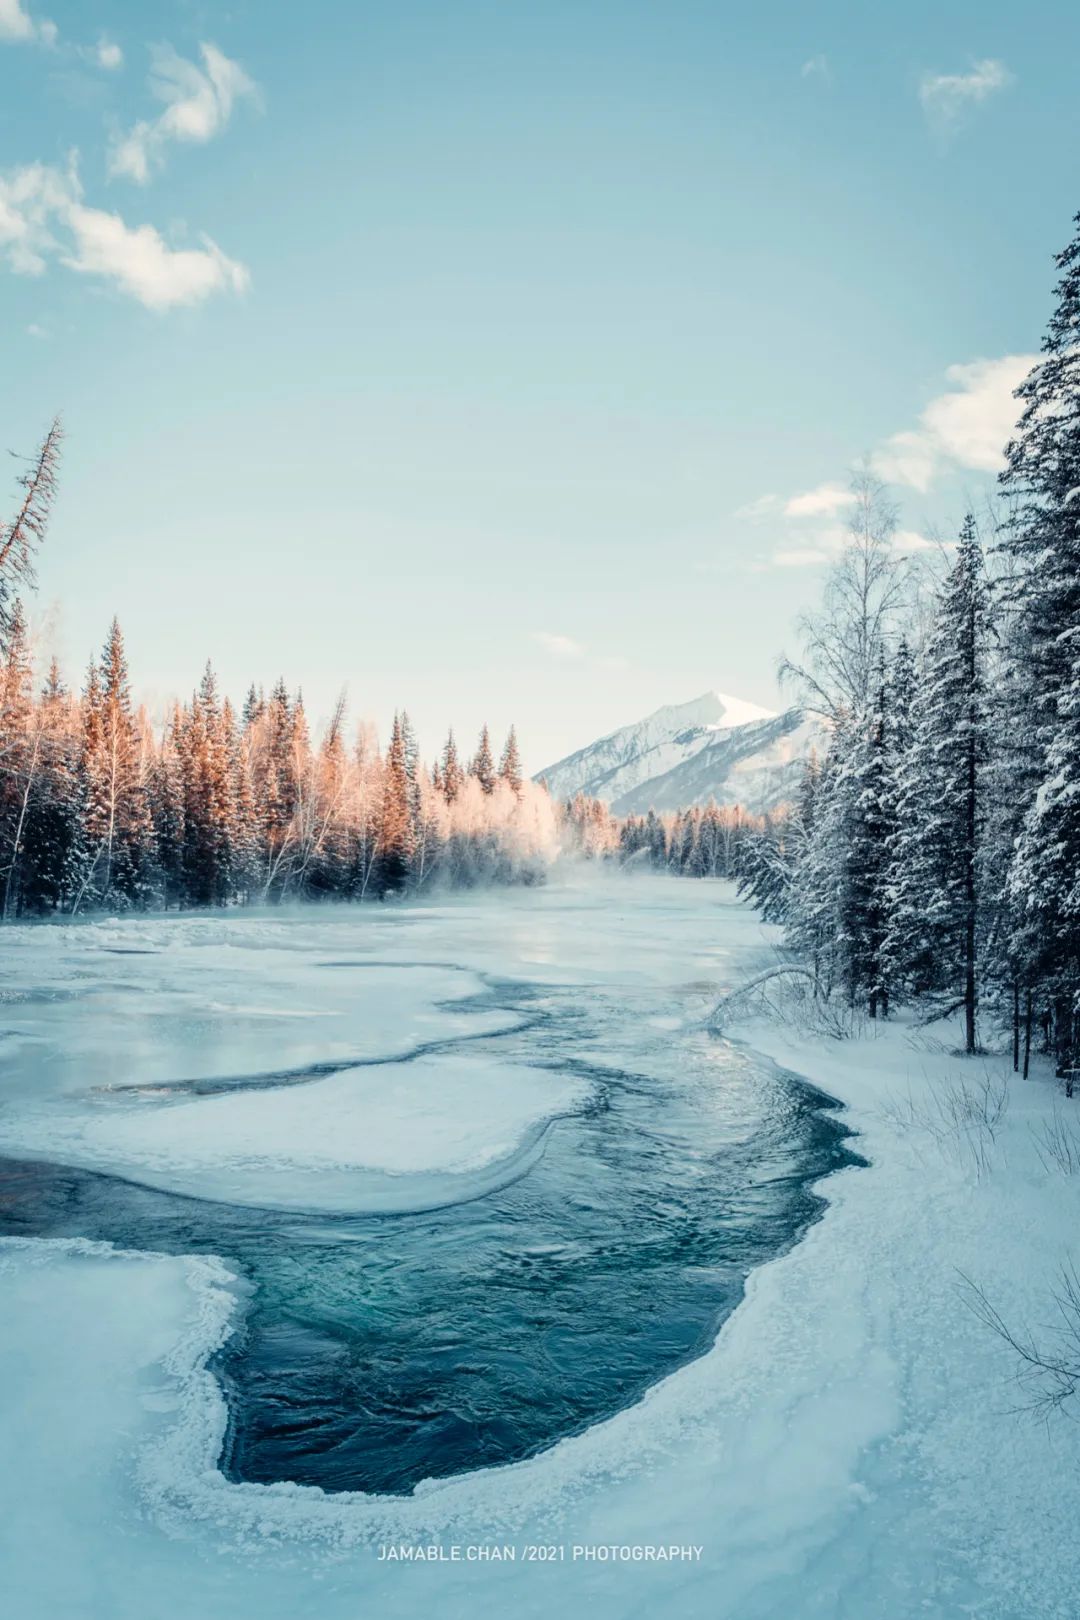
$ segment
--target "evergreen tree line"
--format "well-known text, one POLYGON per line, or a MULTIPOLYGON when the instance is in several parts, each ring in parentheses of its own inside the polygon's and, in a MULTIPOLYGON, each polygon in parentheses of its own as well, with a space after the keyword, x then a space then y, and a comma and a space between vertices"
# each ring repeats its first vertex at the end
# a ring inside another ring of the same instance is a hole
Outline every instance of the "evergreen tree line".
POLYGON ((1000 477, 1002 508, 983 544, 971 515, 961 528, 945 577, 931 592, 913 591, 910 572, 893 545, 896 516, 881 487, 865 474, 856 479, 852 537, 828 581, 822 608, 803 622, 804 657, 783 666, 823 724, 824 750, 807 764, 799 798, 788 815, 751 838, 744 855, 743 887, 813 965, 821 995, 841 994, 879 1018, 898 1003, 925 1002, 932 1010, 964 1010, 966 1048, 976 1050, 980 1009, 1012 1023, 1014 1065, 1026 1071, 1033 1042, 1052 1052, 1062 1073, 1080 1061, 1080 523, 1080 234, 1056 260, 1061 274, 1041 360, 1017 392, 1023 410, 1000 477))
POLYGON ((579 794, 564 806, 564 845, 587 858, 610 860, 626 867, 639 867, 690 877, 735 877, 740 869, 740 853, 752 833, 761 836, 769 825, 769 818, 752 816, 739 805, 692 807, 661 815, 650 809, 645 816, 615 817, 603 801, 579 794))
POLYGON ((0 532, 0 915, 4 919, 107 908, 216 906, 297 898, 365 899, 419 890, 437 884, 532 881, 542 873, 557 842, 557 817, 546 791, 525 780, 512 728, 497 764, 486 726, 472 760, 461 761, 452 731, 436 765, 422 765, 407 714, 397 714, 385 754, 367 727, 348 741, 342 702, 318 745, 312 745, 302 699, 279 681, 268 695, 252 687, 239 715, 221 693, 210 665, 189 702, 176 705, 158 733, 133 701, 121 629, 114 620, 100 658, 92 659, 80 692, 69 691, 54 660, 39 687, 21 593, 34 585, 33 554, 43 538, 55 493, 61 434, 55 423, 22 479, 19 511, 0 532))

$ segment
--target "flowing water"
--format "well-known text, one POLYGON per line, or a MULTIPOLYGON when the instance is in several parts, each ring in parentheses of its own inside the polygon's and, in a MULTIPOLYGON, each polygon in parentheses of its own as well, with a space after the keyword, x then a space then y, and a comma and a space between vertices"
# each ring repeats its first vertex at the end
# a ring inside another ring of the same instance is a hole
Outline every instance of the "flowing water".
MULTIPOLYGON (((569 906, 561 942, 558 908, 539 900, 530 936, 528 902, 515 898, 481 950, 484 915, 497 916, 499 896, 429 914, 423 928, 378 925, 378 945, 392 939, 395 962, 423 973, 435 944, 440 968, 465 967, 484 985, 464 1011, 505 1014, 506 1032, 447 1039, 477 1062, 505 1060, 569 1072, 591 1084, 583 1111, 554 1120, 509 1186, 423 1213, 364 1215, 283 1213, 193 1199, 40 1157, 0 1160, 0 1233, 104 1238, 124 1247, 223 1255, 251 1284, 241 1327, 214 1365, 231 1409, 223 1466, 233 1479, 294 1481, 335 1490, 405 1493, 426 1478, 524 1458, 617 1411, 709 1345, 739 1299, 748 1272, 793 1243, 822 1207, 811 1183, 853 1158, 827 1099, 804 1083, 704 1029, 686 1010, 703 1007, 718 981, 682 977, 700 971, 709 918, 700 896, 664 891, 663 915, 650 903, 606 947, 632 965, 605 975, 603 939, 581 952, 582 908, 569 906), (675 938, 685 905, 686 960, 658 954, 656 928, 675 938), (560 981, 560 944, 572 970, 560 981), (663 966, 642 965, 650 947, 663 966), (496 973, 492 956, 514 968, 496 973)), ((319 950, 319 929, 309 919, 296 927, 307 980, 339 998, 363 978, 364 961, 319 950)), ((317 1062, 290 1073, 244 1072, 172 1081, 198 1090, 302 1084, 317 1062)), ((123 1084, 125 1030, 117 1028, 113 1079, 123 1084)), ((381 1059, 388 1069, 415 1060, 415 1047, 381 1059)), ((738 952, 720 972, 741 976, 738 952)))

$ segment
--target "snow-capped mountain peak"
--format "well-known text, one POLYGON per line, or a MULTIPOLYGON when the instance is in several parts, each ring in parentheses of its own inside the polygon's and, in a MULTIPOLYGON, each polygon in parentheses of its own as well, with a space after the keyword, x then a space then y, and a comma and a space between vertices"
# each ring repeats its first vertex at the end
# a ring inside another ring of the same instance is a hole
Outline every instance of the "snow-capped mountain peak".
POLYGON ((640 813, 648 809, 669 810, 695 803, 737 803, 758 811, 786 797, 809 741, 809 728, 798 708, 779 713, 712 690, 685 704, 664 706, 636 724, 625 726, 541 772, 554 796, 567 799, 579 792, 606 800, 618 814, 640 813))

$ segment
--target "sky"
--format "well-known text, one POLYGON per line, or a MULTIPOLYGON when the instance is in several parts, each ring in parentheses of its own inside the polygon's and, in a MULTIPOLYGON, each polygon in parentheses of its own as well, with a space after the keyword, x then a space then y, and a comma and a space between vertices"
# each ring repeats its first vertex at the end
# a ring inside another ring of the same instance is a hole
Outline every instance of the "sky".
POLYGON ((1066 3, 730 4, 725 0, 430 0, 311 0, 301 9, 246 0, 0 0, 0 448, 29 452, 57 410, 67 425, 63 482, 33 608, 43 649, 56 650, 74 681, 119 615, 137 691, 155 712, 192 689, 208 657, 233 696, 283 674, 318 722, 345 684, 352 714, 386 728, 395 707, 407 707, 430 753, 451 721, 468 744, 484 720, 500 736, 513 721, 532 770, 657 707, 716 688, 773 708, 783 703, 774 672, 842 539, 850 468, 866 456, 900 502, 901 547, 948 535, 992 480, 1015 410, 1010 392, 1030 364, 1052 303, 1053 261, 1080 206, 1076 104, 1080 8, 1066 3))

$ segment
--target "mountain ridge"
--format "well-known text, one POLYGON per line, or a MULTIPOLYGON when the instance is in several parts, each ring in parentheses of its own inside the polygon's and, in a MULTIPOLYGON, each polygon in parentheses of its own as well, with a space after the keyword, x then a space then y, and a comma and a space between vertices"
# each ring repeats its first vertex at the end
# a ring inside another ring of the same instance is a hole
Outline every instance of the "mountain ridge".
POLYGON ((641 721, 619 728, 538 773, 555 797, 569 799, 579 792, 606 801, 616 815, 639 814, 651 808, 661 812, 699 803, 738 804, 758 814, 791 796, 814 730, 798 707, 774 712, 712 690, 684 704, 662 706, 641 721))

